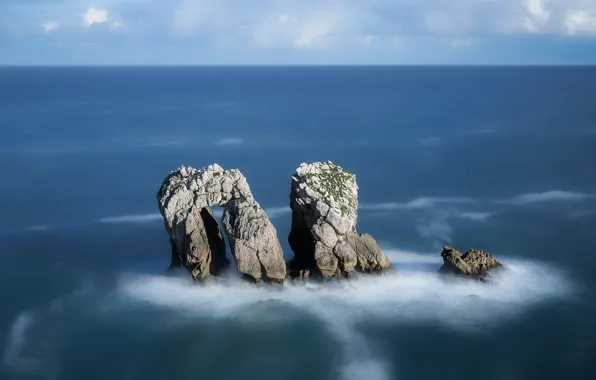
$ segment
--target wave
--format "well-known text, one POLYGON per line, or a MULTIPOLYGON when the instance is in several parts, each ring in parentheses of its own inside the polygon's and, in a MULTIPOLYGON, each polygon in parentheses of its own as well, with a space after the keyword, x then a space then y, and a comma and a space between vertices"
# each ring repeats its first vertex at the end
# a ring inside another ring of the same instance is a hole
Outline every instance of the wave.
POLYGON ((18 366, 19 363, 18 359, 21 351, 27 342, 26 335, 28 331, 34 322, 34 313, 28 311, 24 311, 20 313, 12 324, 10 328, 6 345, 2 358, 4 365, 9 367, 18 366))
POLYGON ((58 378, 58 365, 55 363, 42 358, 35 357, 27 355, 26 350, 28 344, 32 329, 37 320, 38 315, 31 311, 23 311, 17 317, 10 327, 6 345, 3 353, 2 362, 3 366, 13 372, 26 375, 39 375, 44 379, 53 380, 58 378))
POLYGON ((374 204, 361 204, 358 209, 367 210, 398 210, 403 209, 407 210, 416 209, 430 209, 442 204, 452 204, 473 203, 478 202, 472 198, 464 197, 420 197, 404 203, 391 202, 374 204))
POLYGON ((479 221, 483 222, 488 220, 490 218, 495 215, 495 213, 489 212, 463 212, 458 215, 460 218, 467 219, 473 221, 479 221))
POLYGON ((219 140, 218 140, 214 143, 219 146, 226 146, 241 145, 245 143, 245 140, 241 138, 224 138, 219 140))
POLYGON ((100 223, 145 223, 158 221, 164 219, 160 213, 149 213, 147 214, 133 214, 102 218, 97 220, 100 223))
POLYGON ((516 196, 510 199, 502 200, 495 200, 496 203, 512 204, 517 205, 527 205, 536 203, 555 202, 574 202, 588 200, 596 197, 596 194, 556 190, 549 191, 536 193, 528 193, 516 196))

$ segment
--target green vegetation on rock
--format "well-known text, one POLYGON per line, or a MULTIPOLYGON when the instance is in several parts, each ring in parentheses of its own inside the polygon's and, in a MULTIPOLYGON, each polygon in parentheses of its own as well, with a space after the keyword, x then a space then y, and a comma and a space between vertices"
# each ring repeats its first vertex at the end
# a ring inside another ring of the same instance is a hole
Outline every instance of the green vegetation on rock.
MULTIPOLYGON (((336 165, 330 162, 328 162, 318 167, 319 173, 306 173, 306 183, 311 187, 315 189, 323 195, 323 200, 330 203, 333 198, 337 203, 348 203, 350 209, 356 209, 353 201, 353 197, 348 186, 349 182, 355 182, 355 175, 336 165), (322 168, 325 164, 327 168, 322 168)), ((349 212, 348 207, 344 204, 341 207, 342 217, 349 212)))

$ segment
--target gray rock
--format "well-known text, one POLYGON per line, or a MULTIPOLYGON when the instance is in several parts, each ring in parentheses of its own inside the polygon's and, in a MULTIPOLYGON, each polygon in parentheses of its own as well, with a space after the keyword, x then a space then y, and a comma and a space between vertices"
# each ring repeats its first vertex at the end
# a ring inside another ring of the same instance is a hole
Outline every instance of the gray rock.
POLYGON ((171 267, 183 267, 190 270, 194 278, 201 280, 205 280, 211 273, 219 273, 226 269, 229 263, 226 257, 225 250, 225 243, 222 236, 217 222, 210 208, 205 208, 200 211, 198 215, 190 214, 186 220, 177 224, 174 233, 175 238, 171 239, 172 249, 172 260, 171 267))
POLYGON ((256 282, 268 282, 283 283, 285 276, 285 264, 276 231, 262 208, 254 199, 245 177, 237 170, 225 170, 216 164, 199 170, 183 166, 169 174, 162 184, 157 196, 160 210, 172 244, 173 257, 172 264, 182 266, 190 270, 195 279, 204 280, 210 276, 219 274, 226 267, 225 249, 219 228, 210 208, 216 204, 225 208, 223 223, 238 269, 249 278, 256 282))
POLYGON ((360 272, 367 273, 377 273, 385 271, 391 268, 391 262, 381 249, 375 239, 370 234, 363 234, 359 236, 353 233, 347 240, 357 254, 357 268, 360 272))
POLYGON ((444 263, 440 270, 443 273, 448 273, 480 279, 482 279, 488 276, 492 270, 504 267, 490 253, 480 250, 470 250, 464 254, 450 246, 444 246, 441 254, 444 263))
POLYGON ((380 272, 391 268, 391 263, 370 235, 358 235, 356 230, 358 201, 358 188, 355 175, 329 161, 324 163, 302 164, 296 171, 292 177, 291 194, 292 224, 289 241, 295 256, 290 265, 293 273, 298 273, 302 270, 309 270, 311 275, 317 274, 326 279, 345 277, 353 277, 352 272, 357 271, 368 273, 380 272))

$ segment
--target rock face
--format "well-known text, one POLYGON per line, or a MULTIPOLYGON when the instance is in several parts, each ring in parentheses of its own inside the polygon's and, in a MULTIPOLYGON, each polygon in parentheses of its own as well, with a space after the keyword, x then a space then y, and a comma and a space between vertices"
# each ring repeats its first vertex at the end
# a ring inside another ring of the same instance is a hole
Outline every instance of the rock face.
POLYGON ((443 273, 449 273, 481 279, 489 275, 491 270, 503 267, 490 253, 480 250, 471 250, 462 255, 461 252, 450 246, 444 246, 441 254, 444 263, 440 270, 443 273))
POLYGON ((319 274, 326 279, 351 276, 354 272, 375 273, 391 268, 391 263, 371 235, 358 235, 356 231, 358 200, 358 188, 355 175, 329 161, 324 163, 302 164, 293 175, 291 189, 292 228, 289 237, 289 243, 296 256, 290 263, 293 276, 302 276, 307 269, 311 274, 319 274))
POLYGON ((172 247, 172 266, 180 265, 187 268, 196 280, 204 280, 210 276, 218 274, 229 265, 225 255, 225 246, 219 227, 210 207, 217 205, 224 207, 223 225, 238 269, 246 276, 256 282, 268 282, 283 283, 286 272, 282 251, 275 229, 263 209, 254 199, 245 177, 237 170, 225 170, 216 164, 199 170, 183 166, 169 174, 165 179, 157 195, 160 211, 165 220, 165 227, 169 234, 172 247))

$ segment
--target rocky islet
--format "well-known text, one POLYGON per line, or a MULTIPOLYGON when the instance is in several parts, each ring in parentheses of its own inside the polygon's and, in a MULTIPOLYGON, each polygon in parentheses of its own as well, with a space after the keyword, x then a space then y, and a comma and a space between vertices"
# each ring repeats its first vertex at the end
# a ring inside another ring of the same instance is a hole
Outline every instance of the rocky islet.
MULTIPOLYGON (((196 281, 204 282, 221 275, 229 267, 223 235, 211 208, 217 205, 224 208, 222 223, 236 266, 245 278, 255 283, 283 283, 286 279, 302 282, 312 279, 322 280, 351 279, 363 274, 380 274, 393 270, 391 262, 371 235, 357 233, 358 201, 358 188, 355 175, 330 161, 300 165, 291 177, 290 202, 292 221, 288 242, 295 256, 286 264, 276 230, 264 210, 254 198, 246 179, 238 169, 226 170, 216 164, 200 169, 183 166, 171 172, 164 180, 157 194, 158 203, 172 247, 171 267, 185 267, 196 281)), ((463 254, 449 246, 445 246, 441 254, 444 263, 440 272, 484 280, 491 270, 503 267, 490 253, 473 249, 463 254)))

